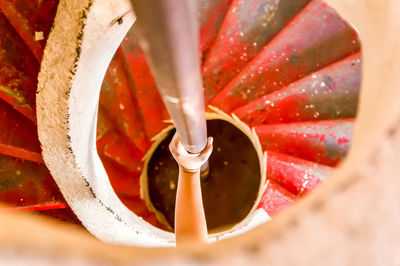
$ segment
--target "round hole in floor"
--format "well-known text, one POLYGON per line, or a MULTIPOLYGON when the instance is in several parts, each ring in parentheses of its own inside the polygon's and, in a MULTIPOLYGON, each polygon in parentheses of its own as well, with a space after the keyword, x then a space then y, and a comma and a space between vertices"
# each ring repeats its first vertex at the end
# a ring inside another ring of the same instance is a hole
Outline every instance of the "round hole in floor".
MULTIPOLYGON (((214 137, 214 148, 213 153, 209 160, 209 174, 201 183, 204 208, 209 232, 213 233, 229 229, 243 220, 253 208, 259 194, 261 179, 259 157, 250 139, 239 129, 225 120, 207 120, 208 135, 214 137)), ((169 144, 176 131, 172 128, 152 154, 147 167, 147 182, 149 198, 155 208, 165 219, 169 228, 173 228, 178 175, 178 166, 169 150, 169 144)))

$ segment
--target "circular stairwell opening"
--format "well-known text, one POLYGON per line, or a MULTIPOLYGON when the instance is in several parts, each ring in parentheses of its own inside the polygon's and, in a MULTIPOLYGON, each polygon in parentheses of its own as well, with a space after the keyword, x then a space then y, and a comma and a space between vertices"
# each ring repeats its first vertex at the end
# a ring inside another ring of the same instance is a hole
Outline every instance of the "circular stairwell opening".
MULTIPOLYGON (((259 156, 251 141, 244 132, 226 120, 215 119, 207 121, 208 134, 214 137, 214 151, 209 160, 209 172, 207 177, 201 181, 203 201, 209 233, 215 233, 231 229, 247 217, 254 208, 259 195, 262 182, 261 177, 261 164, 259 156)), ((160 140, 155 142, 154 149, 150 149, 146 162, 145 172, 142 176, 147 202, 156 213, 158 218, 171 230, 174 226, 174 217, 178 175, 178 166, 169 150, 169 144, 176 130, 172 129, 160 136, 160 140)))

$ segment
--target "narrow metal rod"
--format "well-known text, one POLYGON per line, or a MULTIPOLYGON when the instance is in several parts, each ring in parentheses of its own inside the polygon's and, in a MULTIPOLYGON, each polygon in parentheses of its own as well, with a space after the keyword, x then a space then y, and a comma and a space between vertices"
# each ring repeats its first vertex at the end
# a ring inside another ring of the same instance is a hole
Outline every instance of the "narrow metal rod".
POLYGON ((200 70, 198 43, 198 32, 196 0, 131 0, 137 19, 135 27, 139 34, 140 45, 144 52, 160 93, 186 150, 192 153, 200 153, 206 146, 207 137, 204 105, 204 100, 200 70))

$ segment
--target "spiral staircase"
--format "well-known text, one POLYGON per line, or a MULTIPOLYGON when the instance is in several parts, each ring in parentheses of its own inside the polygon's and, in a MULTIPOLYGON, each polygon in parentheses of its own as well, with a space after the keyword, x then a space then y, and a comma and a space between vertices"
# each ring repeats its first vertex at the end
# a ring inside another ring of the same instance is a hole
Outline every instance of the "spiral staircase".
MULTIPOLYGON (((345 156, 350 146, 353 125, 356 117, 361 76, 361 60, 360 45, 356 31, 339 17, 334 10, 320 0, 280 1, 260 0, 199 0, 200 48, 206 105, 211 112, 215 107, 232 116, 238 118, 254 129, 267 156, 266 185, 258 207, 271 216, 290 206, 325 180, 345 156)), ((10 210, 38 212, 66 221, 79 224, 78 220, 68 206, 42 160, 40 144, 38 140, 35 113, 35 97, 38 72, 45 44, 57 9, 58 1, 52 0, 34 1, 12 0, 0 0, 0 161, 0 200, 11 205, 10 210)), ((152 144, 154 137, 164 129, 169 116, 159 95, 143 54, 139 47, 133 26, 114 56, 103 82, 99 105, 97 132, 97 149, 114 190, 123 203, 136 214, 155 226, 163 228, 153 212, 148 209, 140 194, 140 175, 143 169, 142 158, 152 144)))

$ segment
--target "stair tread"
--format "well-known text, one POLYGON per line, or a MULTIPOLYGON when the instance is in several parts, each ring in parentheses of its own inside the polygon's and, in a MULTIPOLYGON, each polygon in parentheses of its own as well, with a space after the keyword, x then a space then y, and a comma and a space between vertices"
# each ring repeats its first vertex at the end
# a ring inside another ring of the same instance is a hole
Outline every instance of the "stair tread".
POLYGON ((271 1, 259 0, 233 0, 219 31, 217 36, 205 58, 202 69, 205 92, 205 101, 207 102, 215 96, 229 81, 233 79, 244 66, 259 53, 266 44, 301 10, 310 0, 300 0, 296 1, 288 0, 271 1))
POLYGON ((0 7, 14 29, 15 29, 39 62, 41 60, 47 37, 49 33, 54 19, 58 4, 58 0, 34 0, 26 1, 4 0, 0 0, 0 7))
POLYGON ((271 92, 281 88, 317 70, 358 51, 360 47, 357 32, 344 21, 339 16, 334 10, 321 1, 312 0, 303 10, 297 14, 285 28, 270 41, 256 57, 230 82, 226 86, 210 103, 228 113, 239 107, 271 92))
POLYGON ((0 154, 3 154, 22 159, 28 160, 39 163, 43 163, 41 155, 41 149, 37 133, 37 128, 31 121, 15 110, 8 104, 0 99, 0 128, 4 129, 0 131, 0 154))
POLYGON ((231 4, 232 0, 198 0, 198 9, 199 31, 199 40, 200 52, 204 53, 209 47, 214 40, 217 34, 224 19, 226 13, 231 4))
POLYGON ((45 204, 49 202, 65 202, 58 188, 46 167, 43 165, 3 155, 0 155, 0 201, 6 203, 16 206, 25 206, 45 204))
POLYGON ((285 87, 257 99, 244 106, 240 107, 234 111, 235 115, 250 126, 262 124, 277 123, 283 123, 344 118, 355 118, 358 107, 358 97, 361 84, 361 54, 357 53, 309 75, 302 79, 292 83, 285 87))
POLYGON ((0 98, 12 105, 17 110, 35 123, 36 123, 35 113, 36 91, 37 76, 39 69, 39 65, 38 63, 22 40, 0 11, 0 98))
POLYGON ((132 172, 140 172, 143 164, 141 160, 144 154, 143 152, 139 150, 135 147, 130 145, 127 142, 116 129, 102 108, 100 106, 98 116, 97 135, 97 139, 96 143, 97 149, 98 154, 107 158, 124 167, 128 170, 132 172))
POLYGON ((130 88, 130 82, 124 69, 125 63, 122 53, 116 53, 109 66, 105 76, 100 94, 100 103, 104 108, 109 116, 115 124, 121 134, 125 137, 128 142, 135 146, 144 153, 146 152, 150 145, 144 130, 144 119, 138 107, 135 96, 130 88))
POLYGON ((307 160, 330 166, 335 166, 345 157, 350 147, 352 132, 355 119, 341 119, 335 120, 318 121, 281 124, 260 125, 254 127, 257 134, 259 136, 260 142, 264 150, 278 152, 298 157, 307 160))
POLYGON ((259 203, 258 208, 261 208, 265 210, 270 217, 284 210, 293 205, 296 200, 296 196, 288 191, 278 184, 272 180, 268 180, 266 186, 265 191, 259 203))
POLYGON ((166 124, 162 121, 170 119, 168 113, 162 100, 150 71, 143 53, 138 45, 137 37, 134 32, 134 26, 127 35, 121 45, 122 50, 127 59, 129 66, 130 74, 132 77, 134 84, 134 93, 138 101, 138 105, 143 115, 146 119, 144 120, 146 133, 150 139, 153 137, 166 127, 166 124))
POLYGON ((310 192, 326 179, 326 178, 333 170, 333 168, 313 162, 305 160, 295 157, 275 152, 269 151, 267 154, 267 178, 273 180, 295 195, 302 196, 310 192))

